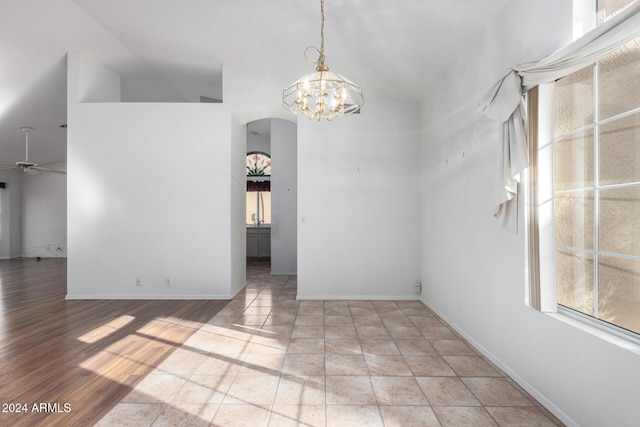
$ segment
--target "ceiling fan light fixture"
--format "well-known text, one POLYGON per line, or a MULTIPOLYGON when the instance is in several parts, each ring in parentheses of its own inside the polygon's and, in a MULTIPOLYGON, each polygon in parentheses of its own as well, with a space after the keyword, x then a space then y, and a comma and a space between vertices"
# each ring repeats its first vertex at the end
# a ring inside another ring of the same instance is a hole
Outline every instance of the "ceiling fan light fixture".
POLYGON ((304 116, 310 119, 325 119, 329 120, 347 114, 359 112, 364 102, 364 98, 361 87, 337 73, 331 71, 325 63, 324 46, 324 0, 321 0, 321 49, 308 47, 305 51, 305 58, 307 50, 314 49, 318 51, 319 55, 315 72, 305 75, 297 81, 283 90, 283 96, 282 103, 285 109, 295 114, 304 116))

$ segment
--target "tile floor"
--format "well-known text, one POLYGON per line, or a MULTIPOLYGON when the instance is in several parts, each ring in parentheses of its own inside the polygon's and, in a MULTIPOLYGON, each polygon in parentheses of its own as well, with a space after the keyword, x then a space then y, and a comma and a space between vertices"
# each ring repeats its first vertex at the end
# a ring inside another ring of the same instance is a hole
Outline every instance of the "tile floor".
POLYGON ((296 301, 296 277, 270 277, 268 263, 249 264, 246 288, 140 383, 99 422, 99 426, 377 426, 556 426, 562 424, 503 373, 485 359, 419 301, 296 301))

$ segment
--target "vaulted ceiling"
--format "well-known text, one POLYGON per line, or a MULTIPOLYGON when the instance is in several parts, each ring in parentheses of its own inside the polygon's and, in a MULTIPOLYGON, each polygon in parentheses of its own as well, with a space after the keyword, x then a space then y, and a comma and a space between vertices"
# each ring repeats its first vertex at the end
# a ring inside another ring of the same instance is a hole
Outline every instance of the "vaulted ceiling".
MULTIPOLYGON (((94 56, 120 75, 127 93, 122 100, 163 101, 195 101, 201 96, 219 98, 222 63, 252 68, 294 80, 314 68, 303 59, 305 47, 320 45, 320 0, 0 0, 0 164, 11 164, 24 159, 24 136, 19 127, 28 126, 35 128, 30 135, 30 158, 40 164, 66 160, 66 129, 59 127, 66 123, 66 51, 77 48, 94 56)), ((361 85, 365 91, 416 101, 424 97, 457 58, 509 0, 325 0, 325 45, 327 65, 361 85)))

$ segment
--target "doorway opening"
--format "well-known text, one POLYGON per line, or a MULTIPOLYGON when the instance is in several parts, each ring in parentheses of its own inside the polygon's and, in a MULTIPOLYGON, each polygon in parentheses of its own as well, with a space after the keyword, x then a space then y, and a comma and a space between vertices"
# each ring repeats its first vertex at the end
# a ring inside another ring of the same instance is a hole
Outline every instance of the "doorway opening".
POLYGON ((271 174, 271 159, 268 153, 260 151, 248 151, 246 158, 247 180, 246 203, 246 217, 245 221, 247 229, 247 259, 270 259, 271 255, 271 188, 270 184, 271 174))
POLYGON ((269 260, 272 275, 291 275, 297 273, 297 128, 295 123, 280 119, 268 118, 246 123, 246 176, 247 184, 245 200, 246 252, 247 260, 269 260))

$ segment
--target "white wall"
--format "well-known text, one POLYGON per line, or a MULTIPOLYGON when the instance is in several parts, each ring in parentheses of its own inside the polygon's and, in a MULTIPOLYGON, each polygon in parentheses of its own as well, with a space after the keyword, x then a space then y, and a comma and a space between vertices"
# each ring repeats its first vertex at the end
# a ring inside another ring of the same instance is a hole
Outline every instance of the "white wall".
POLYGON ((497 79, 513 64, 542 58, 571 40, 572 24, 571 2, 516 0, 509 3, 506 10, 487 26, 486 34, 469 47, 447 78, 443 79, 423 104, 421 148, 421 268, 424 301, 435 310, 567 424, 585 426, 637 426, 640 376, 640 357, 636 352, 612 344, 550 316, 525 307, 524 234, 509 234, 492 216, 495 172, 499 126, 475 111, 477 102, 497 79))
POLYGON ((246 286, 246 226, 245 222, 246 206, 246 156, 247 136, 246 127, 233 116, 229 124, 231 137, 229 159, 231 180, 230 181, 230 220, 229 228, 230 250, 230 294, 234 296, 246 286))
POLYGON ((120 76, 89 56, 86 52, 73 52, 81 62, 82 72, 77 74, 77 79, 74 83, 77 89, 77 102, 85 103, 98 102, 121 102, 121 81, 120 76))
POLYGON ((270 155, 271 151, 271 140, 268 136, 264 135, 253 135, 249 133, 247 136, 247 152, 251 152, 258 151, 266 153, 270 155))
POLYGON ((295 275, 297 271, 297 128, 295 123, 279 119, 272 119, 271 124, 271 154, 272 158, 271 205, 272 220, 271 229, 271 273, 275 275, 295 275))
POLYGON ((6 184, 6 189, 0 189, 1 205, 2 212, 0 218, 0 225, 1 229, 0 240, 0 259, 9 259, 22 256, 22 183, 21 178, 22 172, 10 169, 0 170, 0 181, 6 184))
MULTIPOLYGON (((20 257, 66 257, 66 177, 62 175, 43 172, 35 175, 29 175, 17 170, 0 170, 0 182, 6 183, 7 188, 0 190, 2 209, 1 222, 2 232, 0 238, 0 259, 8 259, 20 257)), ((59 163, 46 166, 57 170, 66 170, 66 163, 59 163)))
POLYGON ((244 211, 246 184, 245 172, 246 138, 243 125, 252 120, 273 117, 292 119, 280 106, 281 85, 279 79, 246 69, 225 66, 225 104, 116 103, 123 91, 118 87, 116 74, 103 67, 82 51, 70 51, 68 57, 68 293, 67 298, 230 298, 245 285, 246 263, 244 211), (246 81, 252 82, 255 90, 246 91, 246 81), (142 278, 142 287, 135 286, 137 276, 142 278), (167 276, 171 278, 171 287, 165 286, 167 276), (91 103, 77 102, 87 98, 91 103))
MULTIPOLYGON (((92 60, 76 51, 69 53, 68 112, 68 298, 230 298, 233 281, 241 279, 231 267, 232 204, 230 115, 222 104, 78 103, 78 76, 96 69, 84 65, 92 60), (142 277, 142 286, 136 286, 136 277, 142 277), (171 286, 166 286, 167 276, 171 286)), ((95 85, 101 81, 91 77, 95 85)))
POLYGON ((418 181, 419 117, 417 105, 379 97, 372 93, 366 93, 367 103, 360 114, 343 117, 330 122, 302 120, 298 121, 298 299, 391 299, 414 298, 413 283, 418 278, 419 238, 417 227, 419 222, 418 181))
MULTIPOLYGON (((34 175, 23 174, 22 197, 22 241, 23 253, 25 257, 66 257, 67 243, 67 224, 66 211, 67 207, 66 186, 66 175, 42 172, 34 175)), ((55 170, 66 170, 66 162, 46 165, 47 168, 55 170)))

